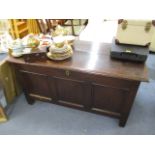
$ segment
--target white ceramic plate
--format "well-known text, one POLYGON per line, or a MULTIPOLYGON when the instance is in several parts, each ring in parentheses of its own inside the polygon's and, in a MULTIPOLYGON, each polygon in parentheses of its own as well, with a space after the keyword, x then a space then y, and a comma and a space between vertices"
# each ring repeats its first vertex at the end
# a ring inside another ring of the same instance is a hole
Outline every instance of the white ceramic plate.
POLYGON ((65 51, 67 51, 65 50, 69 47, 66 45, 65 45, 61 48, 56 47, 53 45, 52 45, 49 50, 49 51, 55 53, 53 52, 58 53, 63 53, 65 51))
POLYGON ((71 35, 66 35, 68 36, 64 36, 65 40, 69 41, 70 42, 74 41, 75 40, 75 36, 71 35))
POLYGON ((8 53, 8 50, 4 51, 0 51, 0 54, 7 53, 8 53))
POLYGON ((52 60, 57 60, 55 61, 64 60, 69 58, 73 55, 73 51, 72 50, 69 54, 63 57, 59 57, 55 58, 51 57, 51 52, 49 52, 47 53, 47 57, 52 60))
POLYGON ((22 56, 23 54, 22 53, 18 53, 12 52, 11 54, 12 56, 17 58, 22 56))

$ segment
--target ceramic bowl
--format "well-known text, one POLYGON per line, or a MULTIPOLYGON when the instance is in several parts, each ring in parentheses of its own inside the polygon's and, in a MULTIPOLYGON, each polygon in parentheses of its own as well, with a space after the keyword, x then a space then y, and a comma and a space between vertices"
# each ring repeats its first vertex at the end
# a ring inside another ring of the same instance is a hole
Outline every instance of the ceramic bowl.
POLYGON ((65 42, 65 40, 63 36, 57 36, 59 37, 54 37, 53 40, 54 45, 59 48, 62 48, 64 46, 65 42))

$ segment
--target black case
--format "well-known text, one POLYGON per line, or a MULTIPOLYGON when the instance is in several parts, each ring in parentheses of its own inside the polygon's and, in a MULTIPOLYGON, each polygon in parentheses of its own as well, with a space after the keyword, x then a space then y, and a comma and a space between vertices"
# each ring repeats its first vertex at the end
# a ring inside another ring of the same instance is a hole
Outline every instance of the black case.
POLYGON ((110 54, 112 58, 121 59, 123 60, 127 60, 139 62, 145 62, 149 53, 149 49, 148 47, 133 45, 123 44, 119 44, 115 42, 115 39, 113 39, 111 46, 111 52, 110 54))

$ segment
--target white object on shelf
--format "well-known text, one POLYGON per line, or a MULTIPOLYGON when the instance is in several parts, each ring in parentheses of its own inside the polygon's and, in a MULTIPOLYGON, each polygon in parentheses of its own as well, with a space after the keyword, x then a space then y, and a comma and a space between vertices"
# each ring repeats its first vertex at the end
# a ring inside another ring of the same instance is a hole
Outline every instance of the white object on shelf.
POLYGON ((4 33, 0 35, 0 53, 7 53, 8 51, 9 46, 13 40, 11 36, 10 36, 8 32, 2 32, 4 33))
POLYGON ((5 108, 7 106, 7 102, 2 88, 0 91, 0 103, 3 108, 5 108))

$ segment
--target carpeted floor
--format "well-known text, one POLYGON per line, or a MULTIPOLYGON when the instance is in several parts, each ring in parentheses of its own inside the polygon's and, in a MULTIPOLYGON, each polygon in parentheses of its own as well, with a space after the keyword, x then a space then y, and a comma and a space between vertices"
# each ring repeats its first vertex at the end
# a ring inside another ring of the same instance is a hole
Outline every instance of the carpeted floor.
POLYGON ((155 54, 150 54, 147 63, 149 69, 150 81, 149 83, 141 83, 140 88, 138 91, 135 101, 125 128, 118 127, 118 120, 104 116, 94 114, 60 106, 42 102, 37 101, 36 104, 32 106, 27 104, 24 96, 22 95, 18 98, 9 110, 9 121, 5 123, 0 124, 0 134, 44 134, 42 135, 49 134, 108 134, 155 134, 155 94, 154 96, 155 88, 155 54))

